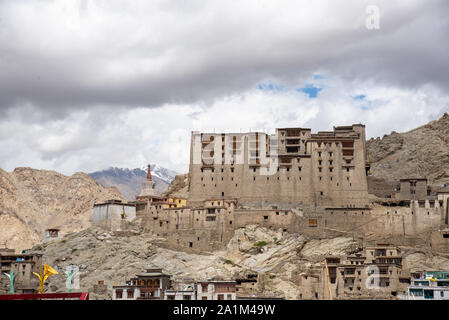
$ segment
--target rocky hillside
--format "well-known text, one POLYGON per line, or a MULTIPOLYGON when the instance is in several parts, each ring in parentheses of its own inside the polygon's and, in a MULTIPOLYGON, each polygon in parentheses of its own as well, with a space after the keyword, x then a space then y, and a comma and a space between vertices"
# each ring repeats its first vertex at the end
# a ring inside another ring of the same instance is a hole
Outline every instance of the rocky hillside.
MULTIPOLYGON (((173 280, 192 279, 196 281, 209 278, 222 279, 242 278, 249 274, 261 273, 264 284, 259 295, 283 297, 287 299, 298 299, 300 292, 298 278, 303 273, 308 274, 319 269, 325 256, 343 256, 360 250, 359 244, 350 237, 338 237, 331 239, 311 240, 301 234, 292 234, 253 225, 249 225, 236 231, 225 250, 196 254, 166 249, 164 238, 158 238, 148 233, 144 233, 137 227, 126 232, 108 232, 92 227, 77 233, 68 234, 64 239, 36 246, 31 252, 43 253, 43 261, 56 268, 63 269, 72 263, 80 267, 80 290, 92 290, 92 286, 103 279, 108 287, 108 294, 104 296, 90 295, 94 299, 109 298, 114 284, 122 283, 148 268, 161 267, 165 273, 171 274, 173 280)), ((428 268, 449 269, 449 258, 434 254, 429 248, 413 248, 401 247, 404 257, 404 264, 412 271, 422 270, 428 268)), ((61 273, 50 278, 46 287, 47 292, 65 292, 65 276, 61 273)))
POLYGON ((367 143, 367 150, 369 153, 371 161, 371 170, 373 177, 379 178, 391 181, 409 177, 426 177, 434 184, 449 183, 449 114, 445 113, 440 119, 431 122, 425 125, 404 133, 393 132, 388 135, 384 135, 383 138, 370 139, 367 143))
POLYGON ((180 175, 176 175, 175 179, 172 182, 168 187, 168 188, 164 194, 164 195, 169 196, 185 198, 189 197, 188 196, 188 185, 189 183, 188 178, 189 174, 184 174, 180 175))
MULTIPOLYGON (((160 267, 165 272, 172 275, 174 280, 189 278, 196 280, 204 280, 208 278, 225 279, 243 277, 247 274, 261 272, 264 276, 264 295, 281 296, 290 299, 299 299, 298 277, 300 273, 320 264, 325 254, 343 255, 355 249, 353 238, 338 238, 317 243, 315 241, 309 242, 302 235, 285 233, 251 225, 237 231, 225 250, 195 254, 167 249, 164 245, 165 239, 155 237, 147 233, 142 233, 138 230, 126 233, 107 233, 99 229, 93 228, 67 235, 63 240, 36 246, 32 252, 43 253, 44 262, 61 269, 71 264, 79 266, 81 272, 80 279, 81 290, 90 290, 99 280, 104 280, 110 291, 114 283, 123 283, 130 278, 150 267, 160 267), (264 242, 262 246, 255 244, 264 242)), ((65 291, 63 273, 50 279, 47 292, 65 291)))
POLYGON ((90 219, 92 215, 92 207, 95 202, 104 201, 108 199, 125 199, 115 188, 105 188, 93 180, 89 175, 82 173, 77 173, 71 176, 65 176, 57 172, 27 168, 16 168, 12 173, 0 169, 0 246, 6 245, 17 250, 26 249, 43 240, 44 230, 51 227, 59 227, 62 234, 84 229, 90 226, 90 219))
MULTIPOLYGON (((98 171, 89 174, 94 180, 106 187, 114 186, 124 195, 126 199, 133 201, 135 200, 135 196, 140 193, 142 183, 146 178, 147 173, 146 168, 136 168, 131 170, 126 168, 118 168, 112 167, 106 170, 98 171)), ((153 164, 151 168, 153 181, 155 182, 155 189, 156 193, 160 194, 166 191, 168 187, 175 177, 176 172, 153 164)))

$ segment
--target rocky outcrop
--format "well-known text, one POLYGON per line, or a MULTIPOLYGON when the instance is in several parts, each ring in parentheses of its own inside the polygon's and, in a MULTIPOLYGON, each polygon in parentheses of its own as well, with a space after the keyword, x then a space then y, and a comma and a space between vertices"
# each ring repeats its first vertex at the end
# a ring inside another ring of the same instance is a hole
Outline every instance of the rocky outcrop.
POLYGON ((188 191, 189 179, 188 174, 182 174, 180 175, 176 175, 175 179, 173 181, 170 185, 165 193, 162 194, 165 196, 178 197, 183 198, 187 198, 188 196, 188 191))
POLYGON ((0 169, 0 223, 1 227, 0 238, 0 246, 6 245, 17 250, 27 249, 33 245, 42 241, 45 229, 55 227, 60 229, 62 235, 68 232, 79 231, 89 227, 94 203, 112 199, 124 199, 116 188, 105 188, 93 180, 89 175, 82 173, 76 173, 71 176, 65 176, 54 171, 38 170, 30 168, 16 168, 12 173, 0 169))
MULTIPOLYGON (((126 235, 112 232, 108 233, 92 227, 77 233, 68 234, 62 240, 36 246, 31 252, 43 253, 43 261, 56 268, 62 269, 73 263, 80 268, 80 284, 82 290, 92 290, 93 285, 103 279, 108 287, 108 294, 97 298, 108 298, 114 283, 122 283, 149 267, 157 267, 171 275, 173 280, 189 278, 195 281, 205 280, 209 278, 222 279, 242 278, 249 273, 261 273, 264 284, 263 295, 284 297, 288 299, 299 299, 298 274, 320 265, 325 254, 342 255, 352 250, 354 243, 352 238, 338 238, 327 240, 308 242, 304 236, 250 225, 236 231, 225 250, 196 254, 171 250, 158 245, 165 240, 147 233, 142 233, 139 229, 126 235)), ((48 292, 65 292, 65 276, 61 273, 51 278, 47 288, 48 292)))
MULTIPOLYGON (((249 274, 259 274, 260 295, 282 297, 289 299, 296 299, 300 298, 299 275, 304 274, 314 274, 322 268, 323 259, 327 256, 335 256, 344 257, 362 250, 359 243, 351 237, 338 237, 326 239, 309 239, 304 235, 288 233, 268 228, 251 225, 238 229, 224 250, 196 254, 168 249, 162 245, 165 239, 142 231, 139 225, 132 223, 127 233, 119 232, 107 232, 93 227, 76 233, 67 234, 63 239, 35 246, 29 253, 42 253, 44 262, 59 270, 63 270, 70 265, 77 265, 80 271, 80 290, 91 292, 90 297, 94 299, 111 298, 112 285, 122 283, 148 268, 162 268, 164 272, 170 274, 174 281, 189 279, 196 281, 211 279, 230 279, 243 278, 249 274), (93 286, 103 280, 108 289, 104 295, 92 294, 93 286)), ((449 265, 448 257, 436 253, 426 246, 400 247, 404 258, 404 265, 414 271, 437 268, 445 271, 449 265)), ((51 277, 45 289, 46 292, 66 292, 65 277, 62 272, 51 277)), ((391 299, 389 295, 378 295, 378 299, 391 299)))
POLYGON ((426 177, 433 184, 440 184, 449 182, 449 114, 445 113, 440 119, 431 122, 408 132, 402 133, 393 132, 389 135, 385 135, 382 139, 378 138, 367 141, 367 150, 369 154, 371 162, 371 172, 373 177, 383 179, 389 181, 397 181, 403 178, 426 177))

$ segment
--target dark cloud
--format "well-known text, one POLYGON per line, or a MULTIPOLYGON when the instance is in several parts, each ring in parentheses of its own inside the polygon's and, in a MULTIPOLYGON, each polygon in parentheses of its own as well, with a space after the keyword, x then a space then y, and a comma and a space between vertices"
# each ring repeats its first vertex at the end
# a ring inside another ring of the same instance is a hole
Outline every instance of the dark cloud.
POLYGON ((172 3, 155 6, 135 5, 131 3, 78 1, 78 6, 71 7, 69 2, 40 1, 38 5, 16 0, 0 3, 0 15, 2 30, 0 36, 0 105, 2 109, 31 104, 51 111, 55 117, 75 108, 90 108, 97 105, 157 107, 165 103, 188 103, 196 101, 211 101, 217 97, 247 90, 262 79, 272 77, 293 83, 320 70, 348 79, 374 79, 381 83, 397 86, 414 87, 431 82, 447 91, 449 81, 447 52, 449 52, 449 21, 447 17, 449 6, 448 1, 411 2, 407 5, 400 1, 348 1, 336 3, 318 1, 319 5, 281 3, 277 6, 269 5, 269 12, 262 6, 268 2, 246 2, 242 5, 215 3, 201 5, 197 2, 193 3, 195 10, 172 3), (378 3, 380 10, 380 30, 369 30, 364 27, 366 5, 378 3), (306 20, 307 11, 316 12, 318 8, 322 11, 306 20))

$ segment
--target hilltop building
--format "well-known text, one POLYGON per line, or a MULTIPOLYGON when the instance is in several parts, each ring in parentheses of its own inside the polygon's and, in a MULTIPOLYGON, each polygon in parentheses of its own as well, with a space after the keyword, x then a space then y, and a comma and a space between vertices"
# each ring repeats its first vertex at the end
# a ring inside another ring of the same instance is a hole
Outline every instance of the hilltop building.
POLYGON ((144 197, 151 197, 156 195, 154 188, 155 188, 155 184, 152 179, 151 172, 151 166, 152 165, 148 164, 148 168, 146 180, 144 182, 143 180, 141 192, 138 196, 139 198, 144 197))
POLYGON ((60 230, 57 228, 48 228, 50 229, 46 229, 44 235, 44 242, 50 242, 48 241, 58 240, 60 237, 60 230))
POLYGON ((95 226, 101 227, 107 230, 113 231, 120 230, 127 227, 126 226, 127 223, 133 221, 136 217, 136 203, 124 202, 120 200, 108 200, 108 201, 94 204, 92 222, 95 226))
POLYGON ((368 191, 366 175, 369 169, 365 143, 365 126, 360 124, 349 126, 334 127, 334 131, 312 134, 311 129, 297 128, 284 128, 276 129, 276 135, 269 135, 261 132, 224 134, 192 132, 189 174, 189 204, 202 203, 205 199, 238 198, 242 204, 257 207, 268 205, 289 206, 298 204, 320 206, 361 208, 368 206, 368 191))
MULTIPOLYGON (((297 128, 278 128, 273 136, 261 132, 249 133, 224 134, 192 132, 191 140, 188 195, 187 199, 156 195, 153 189, 150 167, 140 195, 135 198, 135 216, 144 230, 165 238, 167 246, 197 252, 222 249, 232 237, 236 229, 253 224, 292 233, 296 232, 318 239, 345 235, 379 242, 386 241, 397 244, 410 245, 430 243, 433 249, 442 252, 449 252, 449 191, 429 189, 426 178, 406 177, 397 183, 388 183, 368 177, 370 165, 365 143, 365 125, 355 124, 351 126, 339 126, 330 131, 311 133, 311 129, 297 128), (369 190, 376 195, 368 194, 368 178, 375 183, 369 190)), ((109 231, 126 226, 123 215, 114 214, 102 204, 94 208, 94 220, 109 231)))
POLYGON ((154 188, 155 185, 152 179, 151 171, 151 167, 149 163, 146 180, 142 184, 142 190, 140 194, 136 196, 136 202, 137 210, 140 211, 145 208, 149 204, 157 204, 160 208, 164 209, 171 208, 180 208, 186 206, 187 202, 187 198, 173 197, 169 196, 167 197, 161 196, 156 194, 154 188))

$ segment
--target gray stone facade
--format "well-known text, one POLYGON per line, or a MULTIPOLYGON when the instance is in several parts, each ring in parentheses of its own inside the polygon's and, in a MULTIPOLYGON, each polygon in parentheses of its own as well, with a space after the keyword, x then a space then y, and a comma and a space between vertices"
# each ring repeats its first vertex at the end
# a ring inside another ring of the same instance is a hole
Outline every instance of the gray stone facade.
POLYGON ((364 125, 357 124, 352 126, 334 127, 334 131, 312 134, 310 129, 292 128, 277 129, 275 135, 269 135, 264 133, 212 134, 192 132, 189 177, 189 203, 193 205, 212 198, 238 198, 240 203, 254 207, 263 207, 268 205, 289 206, 300 204, 319 206, 348 207, 364 207, 368 205, 367 168, 364 125))

